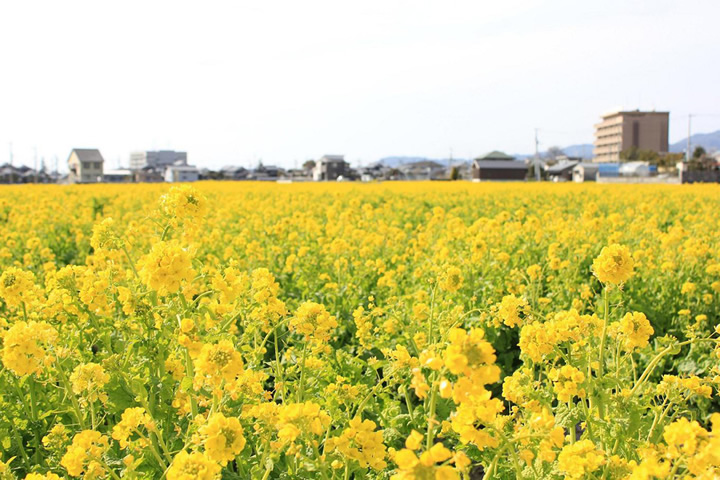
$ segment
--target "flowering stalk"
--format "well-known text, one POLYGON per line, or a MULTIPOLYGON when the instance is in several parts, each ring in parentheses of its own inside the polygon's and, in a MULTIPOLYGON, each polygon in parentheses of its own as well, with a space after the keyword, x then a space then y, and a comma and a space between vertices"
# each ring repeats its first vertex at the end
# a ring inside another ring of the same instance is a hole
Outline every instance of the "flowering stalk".
POLYGON ((81 413, 78 402, 71 388, 68 380, 63 369, 59 357, 56 362, 56 366, 67 397, 69 397, 78 423, 83 430, 87 428, 84 420, 84 417, 81 413))
MULTIPOLYGON (((606 284, 603 291, 604 301, 604 315, 603 328, 601 336, 598 371, 597 378, 602 379, 604 368, 604 361, 605 345, 609 320, 609 308, 608 287, 606 284)), ((599 414, 601 419, 605 418, 604 404, 603 397, 603 392, 601 392, 598 398, 598 406, 599 414)))
POLYGON ((135 277, 135 278, 139 278, 139 275, 134 263, 125 245, 123 243, 122 248, 122 250, 124 253, 127 259, 135 277))
POLYGON ((277 378, 281 385, 280 394, 281 399, 285 404, 285 384, 283 376, 282 367, 280 359, 278 344, 278 337, 277 326, 275 326, 273 330, 275 358, 276 362, 276 372, 277 378))
POLYGON ((304 394, 305 382, 305 364, 307 349, 307 343, 303 344, 303 349, 301 361, 301 371, 298 391, 297 394, 297 401, 298 403, 302 402, 304 394))
POLYGON ((427 435, 426 442, 426 449, 428 450, 432 447, 434 438, 435 417, 435 413, 437 401, 438 385, 436 380, 434 380, 430 398, 428 421, 427 435))

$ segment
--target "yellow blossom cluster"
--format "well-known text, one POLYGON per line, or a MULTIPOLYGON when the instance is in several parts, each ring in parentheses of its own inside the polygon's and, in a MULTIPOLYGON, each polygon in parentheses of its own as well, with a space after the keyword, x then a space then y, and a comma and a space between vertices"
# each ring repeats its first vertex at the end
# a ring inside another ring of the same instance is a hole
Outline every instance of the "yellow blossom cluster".
POLYGON ((57 331, 50 325, 44 322, 31 321, 29 322, 19 321, 3 334, 2 362, 4 366, 20 376, 41 373, 48 357, 46 348, 56 342, 58 335, 57 331))
POLYGON ((604 452, 598 449, 591 440, 586 439, 564 446, 558 457, 558 468, 565 476, 568 480, 577 480, 590 477, 590 475, 601 467, 605 462, 604 452))
POLYGON ((310 339, 316 342, 326 342, 329 338, 330 333, 337 325, 336 319, 325 309, 324 305, 309 301, 303 303, 297 310, 295 314, 290 321, 290 329, 302 335, 307 339, 310 339))
POLYGON ((595 275, 601 283, 615 285, 624 283, 633 275, 634 267, 634 261, 627 246, 617 244, 613 244, 603 248, 598 257, 593 261, 592 268, 595 275))
POLYGON ((72 445, 69 446, 60 463, 67 471, 70 476, 77 477, 82 477, 90 480, 104 476, 105 471, 103 456, 110 446, 108 438, 97 431, 91 430, 85 430, 73 436, 72 445))
POLYGON ((175 241, 161 241, 154 244, 150 253, 139 260, 138 264, 140 277, 147 287, 155 291, 161 296, 178 292, 184 282, 189 282, 193 277, 195 273, 192 267, 190 253, 175 241))
POLYGON ((383 470, 388 465, 385 461, 386 452, 386 448, 383 442, 383 431, 376 431, 377 424, 370 420, 362 420, 358 416, 349 421, 349 427, 343 431, 341 435, 329 439, 325 444, 325 450, 329 452, 336 450, 342 455, 347 458, 358 462, 360 466, 364 468, 368 466, 375 470, 383 470))
POLYGON ((559 368, 552 368, 548 373, 548 378, 552 381, 554 391, 559 401, 564 402, 570 402, 575 397, 584 397, 586 394, 585 389, 579 387, 585 380, 585 375, 578 369, 570 365, 565 365, 559 368))

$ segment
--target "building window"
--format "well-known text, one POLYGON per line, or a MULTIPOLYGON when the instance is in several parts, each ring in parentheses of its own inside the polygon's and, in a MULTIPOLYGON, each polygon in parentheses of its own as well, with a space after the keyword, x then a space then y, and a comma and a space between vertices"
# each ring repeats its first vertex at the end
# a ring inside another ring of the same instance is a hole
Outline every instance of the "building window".
POLYGON ((82 162, 82 168, 85 169, 89 169, 90 167, 90 162, 82 162))

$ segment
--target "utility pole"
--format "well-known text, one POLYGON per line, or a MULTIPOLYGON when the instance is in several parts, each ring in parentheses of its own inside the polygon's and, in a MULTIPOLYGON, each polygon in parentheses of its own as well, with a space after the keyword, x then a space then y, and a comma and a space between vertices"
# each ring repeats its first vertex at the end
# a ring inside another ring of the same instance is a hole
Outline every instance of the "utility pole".
POLYGON ((540 174, 539 157, 539 153, 538 146, 539 148, 538 132, 538 128, 535 128, 535 153, 534 157, 535 171, 536 181, 540 181, 540 174))
POLYGON ((34 158, 33 156, 34 162, 34 183, 38 183, 38 177, 37 152, 37 148, 38 147, 34 146, 34 158))
POLYGON ((686 160, 685 158, 686 163, 690 161, 690 157, 691 139, 690 140, 691 134, 691 122, 692 114, 688 114, 688 129, 686 143, 687 141, 686 150, 686 160))

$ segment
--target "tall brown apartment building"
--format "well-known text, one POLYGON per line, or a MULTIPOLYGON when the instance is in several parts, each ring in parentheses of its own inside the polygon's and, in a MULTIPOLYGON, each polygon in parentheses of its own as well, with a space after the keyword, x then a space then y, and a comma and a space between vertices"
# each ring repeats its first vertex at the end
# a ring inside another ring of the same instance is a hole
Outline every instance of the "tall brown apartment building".
POLYGON ((632 147, 645 150, 651 150, 661 153, 666 153, 668 149, 669 112, 645 112, 637 111, 621 111, 603 115, 600 123, 595 125, 594 162, 618 162, 621 152, 632 147))

